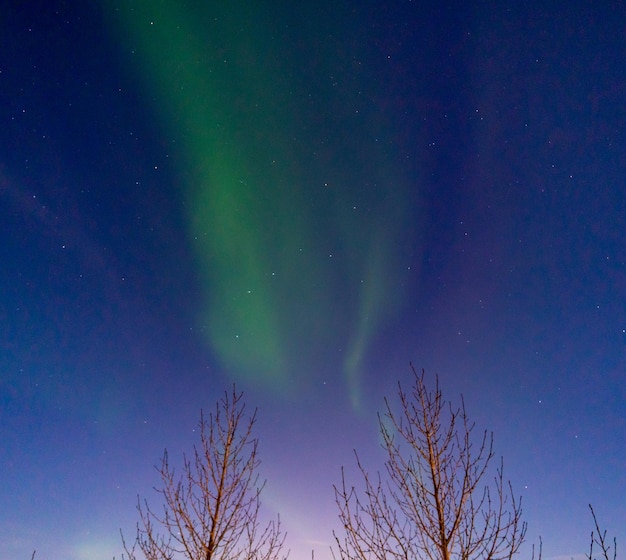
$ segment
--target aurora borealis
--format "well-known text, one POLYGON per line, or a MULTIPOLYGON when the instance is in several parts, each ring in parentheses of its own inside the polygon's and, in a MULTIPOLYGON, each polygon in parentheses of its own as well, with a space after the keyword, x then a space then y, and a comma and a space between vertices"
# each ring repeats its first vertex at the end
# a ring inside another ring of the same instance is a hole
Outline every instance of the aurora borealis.
POLYGON ((101 560, 121 555, 119 531, 132 532, 137 493, 152 498, 153 466, 166 446, 173 457, 190 450, 200 407, 206 410, 235 381, 257 413, 266 511, 282 516, 293 558, 327 559, 337 518, 332 489, 342 466, 353 467, 353 448, 371 468, 380 467, 376 415, 399 381, 409 380, 409 362, 439 377, 444 395, 454 400, 460 393, 480 429, 491 429, 515 491, 523 495, 530 545, 542 535, 545 559, 581 558, 588 550, 590 502, 610 534, 625 542, 626 444, 626 160, 624 7, 575 2, 568 7, 397 2, 235 2, 104 0, 82 3, 9 1, 0 14, 0 526, 0 558, 50 560, 101 560))
MULTIPOLYGON (((348 83, 319 84, 334 79, 315 66, 332 66, 330 49, 316 53, 315 63, 294 73, 297 64, 284 47, 285 37, 260 6, 186 6, 165 2, 155 7, 148 3, 129 4, 114 12, 122 53, 132 51, 139 62, 133 61, 144 79, 144 87, 154 95, 154 111, 176 138, 182 168, 176 171, 184 188, 190 235, 206 287, 206 299, 200 321, 206 323, 207 340, 224 367, 238 374, 259 379, 284 389, 289 383, 302 384, 297 372, 316 366, 320 356, 328 360, 328 350, 339 342, 344 355, 338 361, 356 404, 360 369, 372 336, 402 302, 401 286, 410 263, 406 233, 418 185, 408 185, 376 136, 376 124, 370 115, 360 115, 358 76, 348 76, 348 83)), ((355 44, 346 56, 358 66, 363 47, 355 44)))

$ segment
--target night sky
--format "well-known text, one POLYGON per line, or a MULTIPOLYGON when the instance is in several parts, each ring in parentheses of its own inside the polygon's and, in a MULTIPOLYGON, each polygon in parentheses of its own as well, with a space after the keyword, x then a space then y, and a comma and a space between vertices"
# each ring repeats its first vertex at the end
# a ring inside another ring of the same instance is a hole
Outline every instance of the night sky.
POLYGON ((529 546, 542 535, 544 558, 579 557, 588 551, 592 503, 602 525, 626 547, 626 9, 620 2, 458 3, 393 1, 245 2, 105 0, 99 2, 9 0, 0 7, 0 558, 28 559, 36 548, 38 560, 108 560, 121 554, 120 529, 133 536, 137 493, 157 504, 155 466, 166 446, 172 458, 192 450, 200 409, 208 410, 235 381, 251 410, 257 407, 264 512, 281 515, 293 559, 327 560, 337 517, 332 485, 340 481, 340 466, 354 467, 354 447, 372 470, 383 466, 376 415, 399 382, 411 383, 410 361, 432 381, 438 373, 443 394, 457 403, 461 394, 478 428, 494 431, 495 450, 523 503, 529 546))

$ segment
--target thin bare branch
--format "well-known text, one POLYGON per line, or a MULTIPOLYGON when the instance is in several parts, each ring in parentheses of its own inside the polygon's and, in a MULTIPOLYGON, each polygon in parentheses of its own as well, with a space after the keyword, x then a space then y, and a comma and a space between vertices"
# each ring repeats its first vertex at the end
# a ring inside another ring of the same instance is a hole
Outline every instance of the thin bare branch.
MULTIPOLYGON (((595 512, 590 503, 588 506, 591 512, 594 523, 595 533, 592 529, 590 541, 590 550, 588 556, 587 555, 588 560, 594 560, 593 555, 594 543, 600 547, 601 558, 604 560, 610 560, 610 553, 611 547, 607 541, 606 530, 602 531, 599 526, 595 512)), ((613 543, 613 560, 617 560, 617 542, 614 536, 613 543)))

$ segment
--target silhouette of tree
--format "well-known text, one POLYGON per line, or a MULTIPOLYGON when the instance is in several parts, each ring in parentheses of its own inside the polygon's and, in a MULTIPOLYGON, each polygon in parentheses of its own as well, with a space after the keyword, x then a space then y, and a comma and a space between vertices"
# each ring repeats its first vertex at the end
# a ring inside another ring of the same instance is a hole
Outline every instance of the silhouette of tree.
POLYGON ((176 558, 187 558, 192 560, 285 560, 281 553, 285 535, 281 530, 279 518, 263 526, 259 519, 261 492, 264 486, 256 473, 260 461, 257 455, 258 440, 252 437, 257 412, 246 418, 242 392, 238 394, 233 386, 232 394, 226 392, 216 405, 214 413, 206 421, 201 411, 199 425, 200 446, 194 446, 191 458, 183 456, 182 474, 178 476, 169 461, 167 450, 163 454, 160 466, 156 467, 162 483, 156 490, 163 498, 162 509, 155 513, 146 500, 138 499, 139 520, 135 542, 129 547, 122 536, 123 546, 129 560, 136 560, 138 552, 148 560, 172 560, 176 558))
MULTIPOLYGON (((601 560, 611 560, 611 554, 610 556, 611 547, 608 541, 607 542, 606 530, 602 531, 599 526, 596 515, 590 503, 589 506, 594 523, 595 529, 591 533, 589 554, 587 556, 587 560, 596 560, 594 557, 594 544, 600 547, 601 560)), ((613 560, 617 560, 617 541, 615 536, 613 539, 613 554, 612 556, 613 560)))
POLYGON ((469 421, 462 397, 460 406, 455 408, 443 398, 437 381, 433 391, 426 386, 423 371, 419 374, 411 365, 414 378, 412 389, 408 395, 398 383, 399 410, 395 411, 385 398, 386 413, 378 419, 386 456, 384 473, 369 474, 355 452, 358 467, 362 476, 362 486, 358 489, 348 483, 343 468, 341 484, 335 487, 335 497, 344 531, 341 537, 334 534, 340 560, 407 560, 417 558, 435 560, 510 559, 519 549, 525 538, 526 524, 522 522, 521 498, 516 499, 509 482, 504 480, 502 460, 495 469, 491 468, 493 454, 493 435, 485 431, 478 437, 474 437, 474 424, 469 421))

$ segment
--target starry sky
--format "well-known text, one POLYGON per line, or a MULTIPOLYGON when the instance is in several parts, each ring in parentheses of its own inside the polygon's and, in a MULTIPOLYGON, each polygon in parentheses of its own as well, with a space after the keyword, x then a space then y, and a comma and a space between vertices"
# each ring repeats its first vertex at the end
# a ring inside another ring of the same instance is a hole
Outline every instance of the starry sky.
POLYGON ((457 403, 461 393, 477 427, 494 431, 496 455, 505 457, 505 473, 523 499, 529 546, 542 535, 544 558, 577 557, 587 552, 592 522, 586 505, 592 502, 602 526, 626 543, 626 11, 620 2, 462 3, 393 1, 241 2, 124 0, 25 2, 10 0, 0 10, 0 546, 3 558, 57 560, 98 560, 121 556, 120 529, 132 536, 137 493, 154 501, 155 466, 166 446, 172 458, 192 449, 200 409, 208 410, 233 383, 244 391, 249 408, 257 408, 264 512, 281 515, 292 557, 327 560, 337 517, 332 488, 343 464, 352 472, 355 447, 370 469, 383 467, 375 414, 399 382, 411 383, 410 363, 439 378, 444 395, 457 403))

